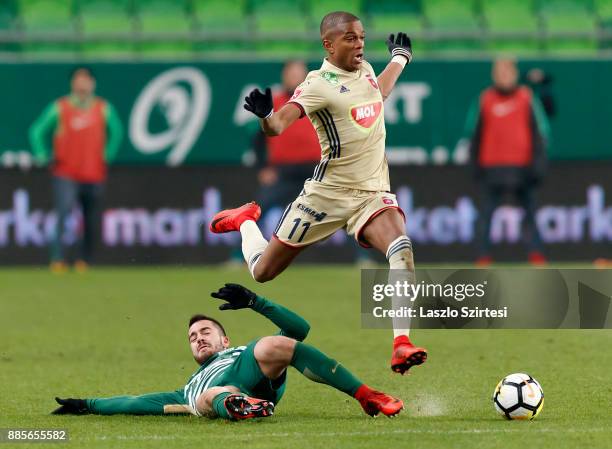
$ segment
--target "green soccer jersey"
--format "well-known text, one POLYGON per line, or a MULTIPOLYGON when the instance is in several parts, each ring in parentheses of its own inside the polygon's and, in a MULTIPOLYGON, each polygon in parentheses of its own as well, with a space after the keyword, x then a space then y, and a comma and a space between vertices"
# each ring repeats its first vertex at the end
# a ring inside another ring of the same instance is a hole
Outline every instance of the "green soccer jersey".
POLYGON ((197 410, 196 403, 198 396, 212 386, 215 386, 215 382, 223 375, 236 360, 247 346, 239 346, 226 349, 216 354, 204 363, 200 367, 189 379, 184 389, 184 393, 185 401, 195 410, 197 410))

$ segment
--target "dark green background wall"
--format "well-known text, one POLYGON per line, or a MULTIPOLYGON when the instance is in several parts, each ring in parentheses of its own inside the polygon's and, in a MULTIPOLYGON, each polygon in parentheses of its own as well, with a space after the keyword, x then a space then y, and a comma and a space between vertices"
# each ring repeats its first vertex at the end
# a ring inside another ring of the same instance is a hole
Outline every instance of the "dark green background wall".
MULTIPOLYGON (((190 164, 239 162, 250 146, 250 137, 258 124, 242 111, 241 99, 252 84, 262 86, 278 83, 281 65, 277 63, 203 63, 90 63, 98 78, 98 92, 116 106, 127 130, 117 162, 131 164, 190 164), (137 113, 136 105, 144 90, 149 92, 149 106, 137 113), (157 78, 157 94, 147 87, 157 78), (141 119, 141 127, 132 122, 137 118, 141 119)), ((439 153, 452 155, 462 134, 466 113, 470 103, 489 82, 490 61, 419 61, 406 68, 395 93, 397 97, 386 102, 388 145, 391 152, 427 155, 437 148, 439 153)), ((554 77, 553 90, 559 114, 551 121, 553 141, 548 153, 552 159, 612 159, 612 61, 576 60, 533 60, 520 63, 521 71, 540 66, 554 77)), ((5 63, 0 65, 0 90, 4 106, 0 110, 0 153, 7 151, 29 151, 27 130, 49 101, 68 92, 68 76, 73 64, 55 63, 5 63)), ((320 63, 314 60, 309 67, 316 68, 320 63)), ((379 71, 385 64, 374 64, 379 71)))

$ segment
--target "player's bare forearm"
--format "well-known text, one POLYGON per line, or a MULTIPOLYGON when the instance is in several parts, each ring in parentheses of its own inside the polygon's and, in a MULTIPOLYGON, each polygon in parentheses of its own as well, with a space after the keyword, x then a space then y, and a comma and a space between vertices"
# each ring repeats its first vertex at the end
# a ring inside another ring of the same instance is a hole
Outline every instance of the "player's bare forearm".
POLYGON ((296 120, 300 118, 301 110, 296 105, 290 104, 285 104, 278 112, 274 112, 270 117, 264 119, 260 119, 261 128, 267 136, 275 136, 279 135, 296 120))
POLYGON ((387 64, 385 69, 377 76, 378 84, 384 100, 389 96, 401 74, 404 68, 401 64, 392 61, 387 64))

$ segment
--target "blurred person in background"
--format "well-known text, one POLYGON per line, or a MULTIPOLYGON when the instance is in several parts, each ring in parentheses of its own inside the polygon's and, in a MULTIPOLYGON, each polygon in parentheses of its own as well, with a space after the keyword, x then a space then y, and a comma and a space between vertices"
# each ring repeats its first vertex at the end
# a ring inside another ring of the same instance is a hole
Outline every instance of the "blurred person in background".
POLYGON ((466 129, 471 138, 470 147, 470 154, 476 180, 480 184, 484 199, 480 212, 480 252, 476 264, 486 266, 493 262, 491 254, 491 224, 493 213, 500 204, 505 194, 513 194, 525 211, 524 222, 527 232, 528 259, 530 263, 539 265, 547 263, 541 249, 541 242, 535 221, 535 206, 534 192, 545 174, 546 162, 545 148, 549 133, 547 119, 540 102, 530 89, 518 84, 518 72, 515 61, 511 59, 499 59, 494 62, 492 72, 493 85, 482 92, 469 112, 466 129))
POLYGON ((62 241, 66 220, 76 205, 81 207, 83 222, 83 232, 74 269, 80 272, 85 271, 91 262, 97 237, 100 204, 107 175, 107 165, 115 158, 123 136, 122 124, 112 105, 105 99, 95 96, 96 80, 94 74, 90 68, 80 65, 71 72, 70 80, 71 92, 51 103, 34 123, 30 130, 30 139, 34 156, 41 165, 49 164, 52 177, 53 204, 57 219, 55 231, 50 243, 50 267, 53 272, 60 273, 68 270, 62 241), (52 133, 52 143, 49 137, 52 133))

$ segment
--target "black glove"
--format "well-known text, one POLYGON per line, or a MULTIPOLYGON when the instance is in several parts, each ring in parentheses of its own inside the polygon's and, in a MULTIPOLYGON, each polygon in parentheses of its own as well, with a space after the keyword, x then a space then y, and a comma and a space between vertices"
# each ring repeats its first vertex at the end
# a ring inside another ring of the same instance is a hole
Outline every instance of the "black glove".
POLYGON ((224 287, 222 287, 216 292, 211 293, 212 297, 226 301, 228 302, 219 306, 219 310, 234 310, 246 308, 252 308, 257 298, 256 294, 248 289, 240 285, 231 283, 226 283, 224 287))
POLYGON ((62 399, 56 396, 55 400, 60 406, 51 413, 53 414, 60 415, 67 414, 78 415, 82 415, 91 413, 87 406, 86 401, 82 399, 74 399, 70 398, 66 399, 62 399))
POLYGON ((412 59, 412 52, 411 41, 409 37, 404 33, 399 32, 396 38, 394 34, 390 34, 390 35, 386 42, 389 51, 393 57, 398 55, 406 57, 409 64, 412 59))
POLYGON ((270 117, 273 111, 273 102, 270 88, 266 88, 265 93, 263 93, 258 89, 254 89, 245 99, 244 108, 263 119, 270 117))

